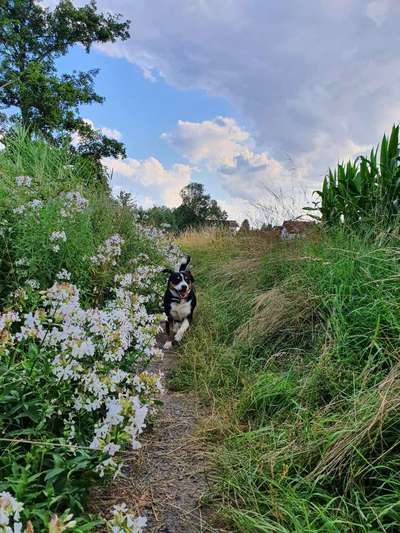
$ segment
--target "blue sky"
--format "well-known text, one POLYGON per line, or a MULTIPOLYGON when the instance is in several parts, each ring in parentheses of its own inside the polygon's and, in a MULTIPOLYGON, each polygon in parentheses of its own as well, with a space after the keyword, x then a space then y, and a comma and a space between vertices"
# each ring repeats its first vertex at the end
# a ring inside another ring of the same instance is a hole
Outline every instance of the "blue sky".
MULTIPOLYGON (((82 116, 92 121, 96 127, 112 129, 127 145, 128 158, 124 161, 104 161, 113 172, 113 186, 116 192, 122 188, 133 193, 140 203, 178 205, 180 188, 191 181, 201 181, 232 217, 239 219, 274 212, 273 194, 286 195, 295 211, 304 199, 304 194, 318 188, 327 169, 338 161, 363 153, 400 119, 400 58, 398 52, 398 28, 400 21, 400 2, 394 0, 245 0, 98 0, 99 8, 121 13, 133 21, 131 40, 94 48, 90 56, 77 48, 59 62, 63 70, 100 68, 95 88, 107 98, 104 104, 82 108, 82 116)), ((57 0, 46 0, 52 6, 57 0)))
MULTIPOLYGON (((185 164, 185 158, 181 157, 177 151, 161 138, 163 133, 173 130, 179 120, 197 123, 206 120, 212 120, 218 116, 231 116, 234 112, 233 108, 225 98, 207 94, 206 90, 176 88, 160 76, 150 80, 144 76, 142 68, 119 58, 111 58, 95 49, 88 55, 81 47, 74 47, 69 54, 58 61, 58 68, 62 71, 100 69, 96 79, 96 91, 106 99, 103 105, 81 106, 81 115, 92 121, 96 127, 116 130, 120 133, 129 157, 144 161, 151 157, 156 157, 167 169, 177 163, 185 164)), ((146 206, 163 203, 163 198, 151 187, 145 187, 139 182, 122 180, 118 174, 114 172, 113 183, 117 194, 121 188, 131 191, 140 203, 144 202, 146 206)), ((208 169, 197 168, 192 171, 193 181, 201 181, 212 196, 222 197, 226 196, 214 172, 208 169)))

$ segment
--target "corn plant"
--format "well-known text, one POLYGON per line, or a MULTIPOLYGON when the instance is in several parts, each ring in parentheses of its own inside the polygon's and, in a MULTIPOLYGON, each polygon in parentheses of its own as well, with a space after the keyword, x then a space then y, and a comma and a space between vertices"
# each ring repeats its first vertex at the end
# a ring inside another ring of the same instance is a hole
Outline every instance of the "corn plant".
POLYGON ((389 139, 385 134, 379 147, 372 149, 368 157, 360 156, 353 162, 349 161, 345 164, 339 163, 335 170, 330 170, 324 179, 321 191, 316 191, 321 200, 320 210, 323 222, 333 225, 341 223, 352 224, 363 222, 391 220, 398 214, 400 203, 399 199, 400 191, 400 161, 399 138, 399 126, 393 126, 389 139))

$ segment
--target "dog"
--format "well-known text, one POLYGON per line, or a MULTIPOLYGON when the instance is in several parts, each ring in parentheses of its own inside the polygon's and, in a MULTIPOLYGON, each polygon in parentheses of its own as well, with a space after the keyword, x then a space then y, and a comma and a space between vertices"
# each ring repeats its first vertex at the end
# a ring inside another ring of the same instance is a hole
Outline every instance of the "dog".
POLYGON ((169 274, 166 291, 163 299, 165 313, 167 317, 166 327, 166 331, 168 339, 164 345, 164 349, 170 349, 174 341, 179 343, 192 322, 193 314, 197 301, 194 286, 194 279, 191 273, 187 268, 190 261, 190 256, 187 256, 182 262, 179 267, 179 271, 174 271, 170 269, 165 269, 164 272, 169 274))

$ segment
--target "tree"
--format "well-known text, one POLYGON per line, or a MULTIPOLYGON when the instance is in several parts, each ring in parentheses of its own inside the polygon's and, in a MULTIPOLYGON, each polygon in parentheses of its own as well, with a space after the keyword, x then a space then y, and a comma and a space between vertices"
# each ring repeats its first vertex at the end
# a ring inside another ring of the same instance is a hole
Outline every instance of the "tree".
POLYGON ((137 209, 137 206, 135 201, 130 192, 122 191, 120 191, 117 197, 117 200, 121 206, 121 207, 133 209, 137 209))
POLYGON ((240 227, 240 231, 242 232, 246 232, 250 231, 250 224, 248 220, 249 219, 244 219, 240 227))
POLYGON ((174 210, 165 206, 154 206, 144 211, 143 218, 145 222, 153 226, 159 227, 163 227, 172 231, 176 230, 174 210))
POLYGON ((83 104, 101 103, 105 100, 94 91, 94 79, 99 70, 67 74, 58 74, 55 63, 56 59, 65 55, 72 46, 81 44, 89 54, 92 44, 111 42, 129 37, 129 21, 122 21, 120 15, 98 13, 96 4, 94 0, 82 7, 75 7, 71 0, 61 0, 53 11, 42 7, 37 0, 0 0, 0 109, 16 109, 16 112, 3 119, 3 129, 12 124, 19 123, 34 134, 39 133, 54 144, 71 143, 74 136, 79 139, 78 146, 71 145, 72 149, 93 160, 94 165, 99 163, 101 157, 125 155, 124 144, 107 137, 94 129, 80 117, 79 106, 83 104))
POLYGON ((188 227, 198 227, 207 223, 220 223, 227 219, 227 213, 220 208, 215 200, 211 199, 210 195, 205 194, 203 185, 199 183, 191 183, 182 189, 180 193, 182 200, 182 204, 174 210, 176 224, 179 230, 188 227))

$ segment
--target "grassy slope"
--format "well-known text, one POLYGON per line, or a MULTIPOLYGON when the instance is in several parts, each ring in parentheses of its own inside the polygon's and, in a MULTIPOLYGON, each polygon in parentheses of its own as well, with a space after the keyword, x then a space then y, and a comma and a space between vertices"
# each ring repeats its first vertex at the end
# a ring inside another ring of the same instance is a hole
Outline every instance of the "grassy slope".
POLYGON ((272 243, 257 234, 236 238, 213 232, 185 235, 181 242, 192 255, 200 302, 195 324, 183 348, 183 363, 175 380, 178 386, 197 389, 212 408, 207 430, 214 442, 219 469, 216 495, 221 515, 235 531, 313 532, 318 531, 395 531, 400 523, 399 438, 400 377, 398 363, 398 341, 400 332, 398 238, 392 235, 373 240, 343 234, 317 235, 302 242, 272 243))

